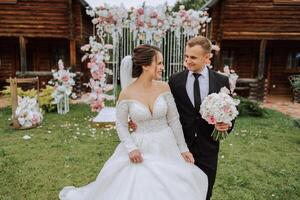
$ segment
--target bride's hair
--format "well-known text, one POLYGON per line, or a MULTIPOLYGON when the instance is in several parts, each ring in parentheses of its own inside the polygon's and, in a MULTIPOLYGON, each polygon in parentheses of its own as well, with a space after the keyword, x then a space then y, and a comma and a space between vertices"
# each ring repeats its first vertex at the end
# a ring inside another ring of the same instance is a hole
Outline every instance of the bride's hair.
POLYGON ((132 77, 135 78, 139 77, 142 73, 143 71, 143 67, 141 66, 150 66, 154 58, 157 54, 158 52, 162 52, 161 51, 158 47, 146 44, 136 47, 133 51, 132 58, 133 65, 132 70, 132 77))

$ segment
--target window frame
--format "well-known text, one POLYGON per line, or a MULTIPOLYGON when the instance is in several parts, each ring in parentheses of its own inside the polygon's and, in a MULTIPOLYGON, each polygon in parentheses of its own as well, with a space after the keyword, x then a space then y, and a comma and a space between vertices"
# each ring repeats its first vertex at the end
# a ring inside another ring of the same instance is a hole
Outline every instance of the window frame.
POLYGON ((286 70, 291 71, 296 71, 300 70, 300 60, 300 56, 297 58, 297 53, 298 54, 300 55, 300 52, 300 51, 293 51, 289 52, 287 59, 286 66, 286 70), (298 62, 297 62, 297 60, 298 58, 299 60, 298 62), (299 62, 299 65, 296 64, 298 63, 299 62))

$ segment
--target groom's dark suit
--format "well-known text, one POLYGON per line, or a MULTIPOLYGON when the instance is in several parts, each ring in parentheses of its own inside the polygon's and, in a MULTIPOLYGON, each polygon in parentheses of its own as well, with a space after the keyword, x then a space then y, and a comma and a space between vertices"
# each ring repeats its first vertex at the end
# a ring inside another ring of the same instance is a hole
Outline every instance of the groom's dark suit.
MULTIPOLYGON (((195 159, 195 164, 205 172, 208 176, 209 186, 207 196, 209 200, 212 193, 213 184, 214 185, 217 167, 218 156, 219 148, 219 142, 214 141, 211 136, 214 126, 209 124, 203 119, 198 111, 194 107, 190 99, 186 90, 186 85, 188 74, 188 70, 186 70, 181 72, 173 74, 169 80, 169 84, 173 95, 175 99, 176 104, 180 117, 180 121, 182 125, 186 142, 189 148, 195 159)), ((208 94, 214 93, 214 92, 218 93, 222 87, 226 86, 229 90, 229 81, 227 77, 220 74, 209 69, 209 90, 208 94)))

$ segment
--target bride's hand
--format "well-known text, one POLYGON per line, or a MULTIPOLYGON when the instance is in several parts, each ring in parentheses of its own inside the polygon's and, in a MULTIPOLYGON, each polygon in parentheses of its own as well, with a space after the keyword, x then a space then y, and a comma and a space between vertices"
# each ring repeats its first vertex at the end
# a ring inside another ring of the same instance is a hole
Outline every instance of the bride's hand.
POLYGON ((130 152, 129 155, 130 161, 133 163, 139 163, 143 162, 143 157, 142 159, 141 152, 138 150, 134 150, 130 152))
POLYGON ((193 155, 188 151, 186 152, 181 153, 182 156, 186 162, 193 163, 193 165, 195 161, 193 155))

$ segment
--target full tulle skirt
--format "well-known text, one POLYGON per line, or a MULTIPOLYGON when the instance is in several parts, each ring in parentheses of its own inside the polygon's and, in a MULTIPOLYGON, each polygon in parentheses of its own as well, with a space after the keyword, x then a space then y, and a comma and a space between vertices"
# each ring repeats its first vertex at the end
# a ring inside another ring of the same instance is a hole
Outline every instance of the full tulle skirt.
POLYGON ((142 163, 136 164, 130 162, 127 151, 122 143, 118 145, 115 151, 108 161, 107 161, 94 182, 82 187, 77 188, 73 186, 67 186, 60 192, 59 197, 62 200, 180 200, 184 199, 191 200, 205 200, 207 191, 208 183, 207 176, 198 167, 193 164, 185 162, 182 157, 177 146, 174 136, 170 128, 166 128, 158 132, 144 134, 134 133, 132 135, 144 159, 142 163))

